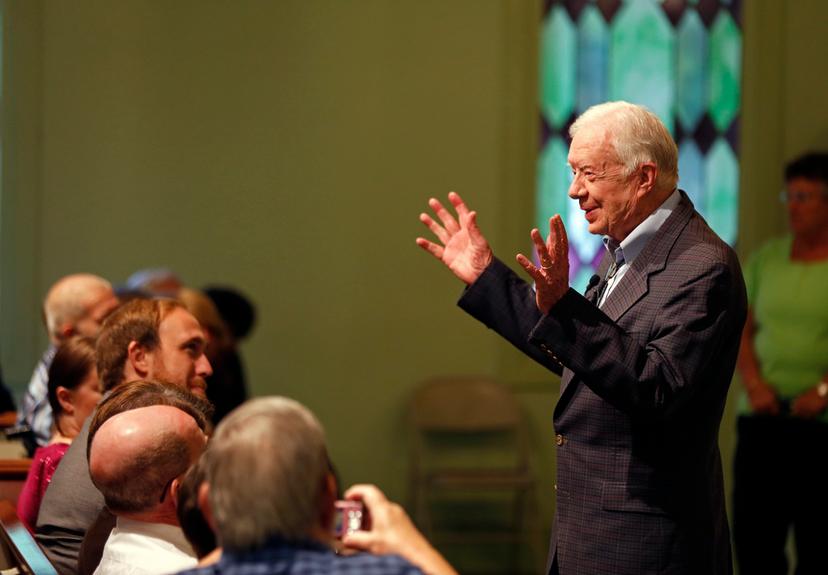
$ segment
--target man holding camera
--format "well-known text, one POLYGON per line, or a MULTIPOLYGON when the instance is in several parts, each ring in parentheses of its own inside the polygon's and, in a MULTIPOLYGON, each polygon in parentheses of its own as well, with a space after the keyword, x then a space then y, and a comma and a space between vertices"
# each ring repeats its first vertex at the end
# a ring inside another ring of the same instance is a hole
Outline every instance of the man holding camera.
POLYGON ((395 575, 457 575, 454 571, 415 528, 401 507, 389 502, 376 487, 363 485, 353 487, 345 494, 348 499, 362 502, 369 519, 363 530, 344 534, 342 545, 335 545, 333 531, 337 484, 331 474, 323 429, 312 413, 299 403, 283 397, 265 397, 249 401, 230 413, 219 425, 205 454, 206 480, 199 493, 199 504, 215 531, 223 555, 217 564, 185 572, 189 575, 238 574, 255 572, 259 575, 280 574, 348 574, 395 575), (369 553, 352 553, 356 549, 369 553))

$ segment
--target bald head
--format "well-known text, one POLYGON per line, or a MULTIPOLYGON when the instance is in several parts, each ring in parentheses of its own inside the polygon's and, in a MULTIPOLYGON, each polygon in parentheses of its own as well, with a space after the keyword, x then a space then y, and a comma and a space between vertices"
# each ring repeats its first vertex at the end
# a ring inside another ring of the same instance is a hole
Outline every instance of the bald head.
POLYGON ((89 450, 90 472, 93 482, 103 495, 110 510, 117 514, 147 512, 160 505, 162 497, 172 480, 182 475, 203 450, 206 443, 206 437, 194 419, 182 410, 168 405, 153 405, 119 413, 107 420, 97 429, 89 450))
POLYGON ((59 279, 50 289, 44 301, 43 312, 49 336, 53 343, 57 344, 71 336, 76 335, 95 337, 103 321, 119 303, 110 284, 107 280, 91 274, 72 274, 59 279))

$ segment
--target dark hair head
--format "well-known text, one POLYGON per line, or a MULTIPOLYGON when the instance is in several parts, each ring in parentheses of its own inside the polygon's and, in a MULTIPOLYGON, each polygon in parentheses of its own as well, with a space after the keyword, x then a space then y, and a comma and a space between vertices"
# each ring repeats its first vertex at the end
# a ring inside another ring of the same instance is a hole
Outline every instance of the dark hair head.
POLYGON ((828 153, 820 152, 810 152, 796 158, 786 165, 784 175, 786 183, 796 178, 802 178, 819 181, 828 186, 828 153))
POLYGON ((184 535, 193 548, 198 558, 202 558, 214 550, 217 546, 216 536, 207 522, 198 503, 198 497, 199 489, 206 479, 206 468, 204 455, 202 455, 183 477, 178 490, 177 516, 184 535))
POLYGON ((48 371, 48 400, 52 410, 54 422, 58 429, 62 433, 59 422, 59 417, 63 412, 63 408, 57 397, 57 387, 63 387, 72 391, 79 386, 95 366, 95 340, 89 337, 75 336, 61 343, 57 350, 48 371))
POLYGON ((238 291, 230 287, 211 286, 202 290, 212 300, 222 318, 232 333, 234 339, 241 340, 248 336, 255 323, 256 317, 255 307, 250 300, 238 291))
POLYGON ((134 341, 148 351, 156 349, 160 344, 158 329, 161 322, 173 309, 184 306, 179 302, 169 299, 134 299, 121 306, 108 317, 104 323, 98 338, 96 349, 98 374, 104 391, 109 391, 122 382, 124 377, 124 368, 127 360, 129 344, 134 341))

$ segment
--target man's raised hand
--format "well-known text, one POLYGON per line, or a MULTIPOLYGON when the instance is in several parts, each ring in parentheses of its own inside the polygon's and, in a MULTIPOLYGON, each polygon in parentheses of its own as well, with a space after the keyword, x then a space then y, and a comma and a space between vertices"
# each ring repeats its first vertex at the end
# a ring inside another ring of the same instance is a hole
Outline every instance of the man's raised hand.
POLYGON ((457 218, 436 199, 432 197, 428 203, 440 223, 424 212, 420 214, 420 220, 439 240, 434 242, 421 237, 416 238, 417 244, 443 262, 456 276, 467 284, 473 284, 492 261, 493 253, 487 241, 478 228, 476 221, 476 212, 468 210, 459 194, 450 191, 448 198, 456 211, 457 218))
POLYGON ((516 256, 517 261, 535 281, 536 297, 537 306, 542 313, 546 314, 549 310, 566 292, 569 286, 568 240, 565 228, 560 215, 555 215, 550 221, 550 232, 545 244, 537 228, 531 231, 530 235, 536 250, 541 267, 536 267, 531 260, 522 254, 516 256))

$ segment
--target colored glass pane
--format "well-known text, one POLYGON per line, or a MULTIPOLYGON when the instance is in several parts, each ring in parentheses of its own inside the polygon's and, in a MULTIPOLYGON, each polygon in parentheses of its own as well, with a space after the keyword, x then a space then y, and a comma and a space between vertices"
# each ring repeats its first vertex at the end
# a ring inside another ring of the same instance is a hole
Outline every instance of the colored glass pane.
POLYGON ((705 164, 704 159, 698 147, 692 139, 688 138, 683 141, 679 147, 679 187, 685 191, 693 202, 697 210, 705 215, 706 211, 705 184, 705 164))
POLYGON ((719 138, 713 146, 707 156, 706 165, 707 197, 706 219, 710 225, 722 239, 731 244, 735 243, 737 228, 739 171, 738 162, 728 142, 723 138, 719 138))
POLYGON ((625 100, 646 106, 660 117, 668 126, 672 126, 674 103, 675 53, 675 41, 672 27, 660 7, 653 0, 633 0, 624 4, 611 25, 611 54, 609 94, 611 100, 625 100))
POLYGON ((709 89, 709 109, 711 117, 718 130, 725 131, 738 112, 740 104, 741 46, 741 34, 733 19, 728 11, 722 9, 719 13, 711 30, 710 39, 710 53, 711 67, 709 89))
POLYGON ((677 115, 684 131, 692 133, 705 110, 707 103, 708 41, 708 33, 698 14, 694 11, 687 11, 681 21, 677 31, 678 44, 677 57, 676 95, 677 115))
POLYGON ((567 209, 567 192, 569 184, 569 169, 567 163, 568 148, 566 144, 559 135, 549 140, 541 154, 537 172, 536 226, 540 231, 548 230, 548 219, 556 214, 565 214, 567 209))
POLYGON ((541 37, 540 79, 541 99, 541 109, 550 124, 559 128, 569 117, 574 109, 576 78, 576 36, 575 29, 565 9, 559 5, 552 9, 545 22, 541 37))
POLYGON ((607 100, 607 79, 609 44, 609 30, 599 10, 593 5, 589 5, 584 9, 578 22, 578 64, 577 111, 581 113, 591 106, 607 100))

